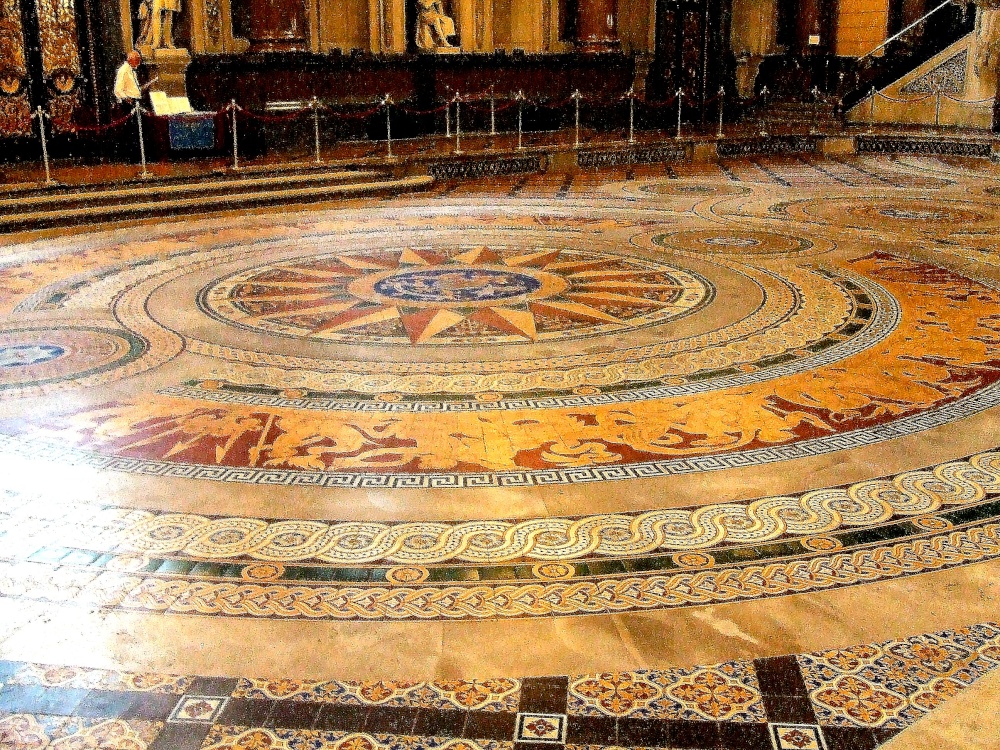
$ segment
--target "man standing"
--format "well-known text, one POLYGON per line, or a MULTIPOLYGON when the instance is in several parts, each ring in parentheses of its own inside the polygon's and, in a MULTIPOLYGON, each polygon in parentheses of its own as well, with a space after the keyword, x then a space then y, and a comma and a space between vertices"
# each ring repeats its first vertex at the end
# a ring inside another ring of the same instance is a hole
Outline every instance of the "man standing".
POLYGON ((133 50, 128 53, 126 59, 117 70, 113 92, 118 104, 131 105, 141 99, 142 91, 135 72, 143 59, 137 51, 133 50))

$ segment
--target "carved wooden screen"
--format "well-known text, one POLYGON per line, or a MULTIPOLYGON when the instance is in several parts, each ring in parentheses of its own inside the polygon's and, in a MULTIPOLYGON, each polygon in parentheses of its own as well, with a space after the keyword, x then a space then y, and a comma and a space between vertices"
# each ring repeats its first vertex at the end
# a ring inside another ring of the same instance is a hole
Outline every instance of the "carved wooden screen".
POLYGON ((79 41, 74 0, 35 0, 37 10, 43 75, 48 91, 48 106, 54 128, 63 129, 69 126, 74 111, 80 103, 80 85, 81 75, 79 41))
POLYGON ((41 80, 35 90, 42 100, 38 102, 50 114, 53 130, 70 129, 74 112, 81 102, 81 64, 75 0, 34 0, 33 5, 37 18, 38 42, 26 38, 20 0, 0 0, 0 135, 25 135, 31 133, 32 81, 40 73, 41 80), (27 51, 33 45, 38 47, 40 59, 40 72, 30 62, 27 51))
POLYGON ((19 0, 0 0, 0 135, 25 135, 31 131, 30 111, 31 107, 28 97, 28 76, 25 55, 25 42, 19 0))
POLYGON ((706 101, 714 97, 723 75, 724 62, 722 41, 726 34, 727 19, 718 0, 658 0, 654 76, 650 83, 651 93, 668 99, 679 89, 683 90, 685 108, 703 109, 706 101))

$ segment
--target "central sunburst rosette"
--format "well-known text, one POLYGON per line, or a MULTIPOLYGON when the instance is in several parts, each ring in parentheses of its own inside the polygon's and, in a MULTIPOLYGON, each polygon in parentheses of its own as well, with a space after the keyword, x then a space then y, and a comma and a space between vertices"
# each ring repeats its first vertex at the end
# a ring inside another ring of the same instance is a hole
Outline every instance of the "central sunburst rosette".
POLYGON ((660 323, 685 315, 707 303, 714 295, 710 283, 696 274, 654 261, 599 252, 548 248, 462 246, 450 248, 415 247, 336 253, 287 260, 243 271, 216 281, 200 294, 201 307, 218 319, 250 329, 273 334, 348 343, 439 344, 477 344, 533 342, 617 332, 660 323))

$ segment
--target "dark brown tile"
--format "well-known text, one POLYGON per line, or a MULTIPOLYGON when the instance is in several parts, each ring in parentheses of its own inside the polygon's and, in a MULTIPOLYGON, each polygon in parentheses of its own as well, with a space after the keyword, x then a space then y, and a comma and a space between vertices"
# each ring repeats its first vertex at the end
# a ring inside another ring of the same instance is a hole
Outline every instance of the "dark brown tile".
POLYGON ((324 704, 314 725, 314 729, 329 730, 335 730, 351 732, 362 732, 369 708, 364 706, 348 705, 324 704))
POLYGON ((631 718, 620 718, 618 722, 618 745, 624 747, 634 747, 638 746, 651 747, 670 747, 670 736, 669 725, 667 721, 655 719, 631 718))
POLYGON ((514 750, 563 750, 566 746, 561 743, 542 743, 520 742, 515 742, 513 746, 514 750))
POLYGON ((822 732, 827 745, 827 750, 875 750, 880 743, 870 728, 844 727, 822 727, 822 732))
POLYGON ((762 696, 768 720, 773 723, 817 724, 816 717, 810 700, 806 697, 775 696, 766 694, 762 696))
POLYGON ((753 660, 761 693, 767 695, 772 695, 806 697, 808 693, 797 660, 794 656, 781 656, 753 660))
POLYGON ((453 710, 419 709, 413 730, 413 734, 419 736, 461 737, 466 723, 467 711, 453 710))
POLYGON ((75 708, 74 715, 85 717, 115 719, 123 717, 130 712, 133 705, 140 701, 142 697, 142 693, 101 690, 91 690, 75 708))
POLYGON ((200 750, 201 746, 211 727, 209 724, 200 724, 185 723, 181 724, 167 724, 164 729, 150 745, 148 750, 200 750))
POLYGON ((536 713, 563 714, 567 713, 568 693, 568 677, 546 677, 544 678, 526 678, 522 680, 520 701, 518 711, 522 713, 536 713))
POLYGON ((411 707, 380 707, 372 707, 368 714, 364 728, 364 732, 408 735, 412 733, 419 709, 411 707))
POLYGON ((614 717, 600 716, 569 716, 567 723, 567 744, 580 745, 617 745, 617 722, 614 717))
POLYGON ((898 734, 902 730, 893 728, 878 728, 872 730, 874 736, 879 744, 883 744, 888 742, 898 734))
POLYGON ((690 748, 713 749, 718 745, 719 729, 718 722, 679 720, 668 720, 670 747, 675 748, 690 748))
POLYGON ((318 716, 323 705, 317 702, 284 700, 274 702, 270 712, 263 726, 290 729, 306 729, 312 727, 318 716))
POLYGON ((263 726, 271 711, 272 704, 276 701, 268 700, 234 698, 229 701, 216 721, 220 724, 255 727, 263 726))
POLYGON ((724 722, 719 724, 719 734, 718 747, 722 750, 772 750, 772 745, 766 724, 748 724, 736 722, 724 722))
POLYGON ((505 712, 469 711, 467 715, 467 720, 461 736, 467 739, 490 739, 504 741, 510 741, 514 738, 516 722, 516 714, 505 712))
POLYGON ((164 720, 168 717, 178 701, 178 696, 173 694, 151 693, 141 693, 122 715, 122 718, 133 719, 164 720))

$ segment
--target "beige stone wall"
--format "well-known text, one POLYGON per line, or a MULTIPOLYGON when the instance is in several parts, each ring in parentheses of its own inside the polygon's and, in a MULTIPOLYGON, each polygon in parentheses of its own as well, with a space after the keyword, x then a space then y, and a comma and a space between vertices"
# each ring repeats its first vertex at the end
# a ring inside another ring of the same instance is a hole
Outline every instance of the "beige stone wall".
POLYGON ((346 52, 355 48, 371 51, 371 41, 369 11, 369 0, 318 0, 318 43, 319 51, 325 52, 338 48, 346 52))

